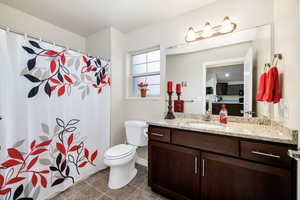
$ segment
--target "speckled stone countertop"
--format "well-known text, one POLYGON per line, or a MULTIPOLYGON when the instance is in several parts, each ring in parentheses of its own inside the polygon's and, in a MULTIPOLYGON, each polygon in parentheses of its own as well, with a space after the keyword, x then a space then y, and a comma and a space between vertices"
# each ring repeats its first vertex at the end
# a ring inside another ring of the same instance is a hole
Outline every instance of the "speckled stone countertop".
POLYGON ((225 125, 221 124, 216 121, 207 122, 200 119, 186 118, 177 118, 173 120, 162 120, 164 119, 156 120, 149 120, 147 124, 154 125, 164 127, 174 128, 178 129, 189 130, 199 132, 211 133, 211 134, 231 136, 235 137, 246 138, 265 141, 288 144, 298 144, 298 131, 290 130, 289 129, 276 124, 266 125, 256 124, 254 123, 236 122, 229 121, 229 123, 225 125))

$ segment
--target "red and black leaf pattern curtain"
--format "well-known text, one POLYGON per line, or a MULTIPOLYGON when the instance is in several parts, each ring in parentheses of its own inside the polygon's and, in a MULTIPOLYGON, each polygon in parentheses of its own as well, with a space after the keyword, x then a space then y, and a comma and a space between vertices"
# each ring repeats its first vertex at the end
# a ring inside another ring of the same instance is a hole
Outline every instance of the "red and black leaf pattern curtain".
POLYGON ((87 56, 42 42, 27 39, 22 36, 0 30, 0 113, 3 118, 0 122, 0 200, 40 200, 50 198, 69 187, 78 181, 87 177, 105 167, 103 163, 103 152, 109 147, 110 127, 110 63, 100 58, 87 56))

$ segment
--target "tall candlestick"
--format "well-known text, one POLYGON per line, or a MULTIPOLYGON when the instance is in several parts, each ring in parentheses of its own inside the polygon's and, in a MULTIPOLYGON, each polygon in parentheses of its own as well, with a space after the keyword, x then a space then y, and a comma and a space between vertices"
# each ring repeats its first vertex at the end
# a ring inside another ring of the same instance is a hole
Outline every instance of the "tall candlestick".
POLYGON ((168 102, 168 111, 166 117, 165 115, 165 119, 175 119, 175 117, 172 111, 172 93, 174 92, 168 92, 169 99, 168 102))
POLYGON ((167 84, 167 91, 168 93, 172 93, 173 91, 173 82, 172 81, 168 81, 167 84))

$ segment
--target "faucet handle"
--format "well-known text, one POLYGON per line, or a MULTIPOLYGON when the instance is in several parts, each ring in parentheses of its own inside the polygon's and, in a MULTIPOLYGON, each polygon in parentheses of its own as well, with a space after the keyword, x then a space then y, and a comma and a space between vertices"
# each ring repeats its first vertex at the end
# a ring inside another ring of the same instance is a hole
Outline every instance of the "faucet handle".
POLYGON ((248 114, 255 114, 255 112, 251 111, 248 111, 244 113, 248 114))

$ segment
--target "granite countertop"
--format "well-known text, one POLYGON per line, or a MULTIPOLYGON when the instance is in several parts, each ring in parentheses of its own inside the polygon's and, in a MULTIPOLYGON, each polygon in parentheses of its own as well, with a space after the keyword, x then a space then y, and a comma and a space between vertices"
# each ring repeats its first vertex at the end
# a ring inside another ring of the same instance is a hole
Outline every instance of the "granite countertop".
POLYGON ((147 124, 153 125, 172 128, 202 132, 214 134, 219 135, 223 135, 236 137, 253 139, 272 142, 288 144, 294 144, 294 145, 298 144, 298 132, 283 128, 273 125, 262 125, 251 123, 234 122, 230 122, 225 125, 221 124, 216 121, 212 121, 208 122, 197 119, 177 118, 173 120, 162 120, 164 119, 156 120, 149 120, 147 124))

